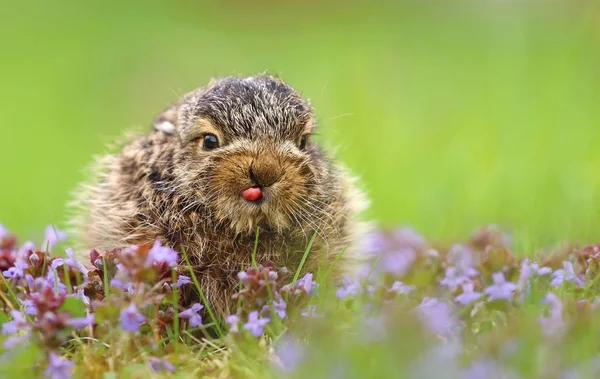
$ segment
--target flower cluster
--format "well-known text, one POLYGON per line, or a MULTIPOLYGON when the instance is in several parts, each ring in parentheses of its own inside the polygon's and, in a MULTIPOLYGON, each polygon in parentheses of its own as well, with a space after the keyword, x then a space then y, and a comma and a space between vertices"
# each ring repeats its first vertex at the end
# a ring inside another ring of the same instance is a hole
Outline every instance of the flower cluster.
MULTIPOLYGON (((260 337, 263 333, 265 326, 276 317, 281 321, 288 316, 288 304, 293 305, 292 309, 296 309, 301 304, 305 304, 313 295, 317 287, 312 274, 308 273, 294 282, 283 285, 289 278, 288 273, 284 270, 277 271, 271 263, 249 268, 245 271, 241 271, 238 275, 241 285, 240 291, 234 295, 234 299, 239 301, 239 307, 237 312, 226 317, 226 321, 230 332, 235 333, 245 330, 255 337, 260 337), (239 327, 242 322, 242 328, 239 327)), ((308 311, 301 313, 308 316, 308 311)))
MULTIPOLYGON (((232 338, 209 341, 221 350, 230 343, 273 343, 272 360, 283 374, 295 373, 317 354, 319 344, 309 349, 310 338, 340 332, 340 337, 357 336, 361 346, 395 340, 402 317, 415 323, 400 331, 400 339, 417 329, 422 341, 437 341, 407 365, 416 377, 439 377, 441 372, 431 373, 431 360, 436 361, 448 376, 466 379, 484 377, 518 377, 505 363, 504 357, 516 354, 520 329, 536 330, 552 349, 581 330, 581 325, 590 325, 600 302, 594 295, 600 288, 600 245, 572 246, 547 254, 520 258, 511 250, 509 237, 494 225, 476 231, 468 241, 446 245, 434 245, 411 229, 377 230, 364 241, 363 250, 371 259, 355 271, 329 281, 324 280, 330 268, 299 274, 263 261, 238 273, 239 291, 231 298, 236 310, 223 319, 232 338), (310 328, 326 333, 307 333, 310 328)), ((44 352, 44 375, 49 378, 66 379, 74 374, 77 365, 67 357, 79 348, 72 341, 85 337, 89 347, 104 338, 115 344, 116 335, 130 342, 128 346, 145 346, 143 357, 146 369, 167 375, 176 371, 176 366, 160 352, 177 351, 182 343, 197 341, 200 332, 207 340, 219 325, 209 324, 202 318, 211 313, 210 304, 198 302, 184 307, 178 304, 179 293, 194 285, 178 253, 160 242, 116 248, 104 252, 90 251, 88 263, 80 262, 71 249, 59 250, 66 237, 62 231, 49 227, 40 248, 31 242, 19 245, 17 239, 0 225, 0 269, 2 274, 0 302, 10 319, 2 324, 3 344, 9 354, 20 346, 34 344, 44 352)), ((590 364, 592 372, 600 375, 600 369, 590 364)), ((336 371, 326 376, 343 375, 336 371)))
MULTIPOLYGON (((125 332, 137 333, 145 322, 160 335, 173 323, 173 304, 164 304, 163 299, 176 289, 190 283, 190 278, 175 271, 178 260, 178 253, 156 241, 153 245, 143 245, 111 250, 101 254, 94 250, 90 254, 90 263, 88 267, 78 260, 72 249, 66 249, 63 257, 54 255, 54 249, 67 238, 65 233, 51 226, 47 228, 44 243, 39 249, 31 241, 18 248, 16 238, 0 225, 0 267, 4 279, 2 292, 11 296, 2 296, 4 309, 10 309, 11 320, 2 324, 2 334, 7 335, 2 345, 9 350, 23 344, 33 342, 47 352, 47 368, 44 374, 50 378, 69 378, 73 373, 74 364, 59 353, 72 337, 73 333, 96 333, 116 324, 125 332), (109 317, 113 309, 120 309, 117 317, 109 317), (158 309, 151 320, 148 311, 158 309), (98 320, 97 314, 101 314, 102 322, 98 320)), ((199 313, 203 305, 198 304, 180 312, 180 318, 188 320, 189 327, 201 326, 199 313)), ((171 366, 167 362, 161 365, 169 370, 171 366)), ((151 365, 158 367, 156 361, 151 365)))

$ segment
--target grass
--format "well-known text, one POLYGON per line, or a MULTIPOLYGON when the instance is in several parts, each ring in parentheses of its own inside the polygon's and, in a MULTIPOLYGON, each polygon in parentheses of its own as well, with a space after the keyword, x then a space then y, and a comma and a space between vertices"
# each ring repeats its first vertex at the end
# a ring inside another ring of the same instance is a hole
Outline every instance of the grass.
MULTIPOLYGON (((4 282, 3 293, 12 293, 11 298, 1 297, 6 311, 25 307, 21 299, 30 298, 38 313, 20 322, 17 332, 8 326, 16 316, 0 313, 5 343, 15 336, 29 332, 27 339, 3 351, 3 357, 12 363, 0 367, 0 373, 5 376, 42 377, 46 371, 48 351, 60 354, 67 367, 53 378, 84 377, 100 378, 145 376, 187 378, 200 376, 253 378, 298 377, 395 377, 418 378, 440 377, 461 379, 480 378, 543 378, 598 377, 600 346, 595 336, 600 324, 597 295, 600 272, 600 245, 574 246, 556 251, 547 251, 529 262, 512 252, 503 231, 495 227, 485 227, 475 232, 471 237, 447 246, 432 244, 408 229, 373 236, 374 258, 367 265, 368 273, 362 282, 333 283, 324 276, 314 283, 309 275, 297 280, 301 267, 292 275, 272 276, 269 268, 249 267, 242 282, 237 323, 226 320, 228 332, 223 330, 206 302, 210 321, 200 328, 190 325, 190 313, 178 305, 178 295, 175 289, 162 293, 162 283, 156 283, 156 274, 170 284, 177 281, 175 270, 167 269, 166 276, 161 275, 162 265, 147 266, 147 249, 141 246, 130 259, 115 251, 100 258, 104 267, 112 267, 115 258, 125 263, 115 274, 122 283, 132 280, 133 295, 111 283, 114 273, 100 269, 89 276, 90 282, 74 288, 60 288, 65 281, 53 267, 54 258, 39 259, 40 267, 32 263, 25 271, 35 276, 46 260, 53 280, 35 294, 24 298, 28 287, 27 280, 15 278, 4 282), (84 316, 86 311, 79 295, 63 298, 59 294, 82 289, 91 297, 95 318, 94 329, 87 327, 77 332, 68 326, 71 319, 84 316), (124 313, 132 303, 144 316, 132 330, 124 313), (258 311, 258 320, 268 320, 255 333, 251 314, 258 311), (112 288, 101 295, 97 291, 109 280, 112 288), (279 312, 282 298, 288 303, 283 317, 279 312), (467 301, 460 298, 471 293, 477 295, 467 301), (172 320, 164 317, 173 312, 172 320)), ((63 266, 66 272, 74 278, 75 268, 63 266)))
MULTIPOLYGON (((128 127, 148 125, 153 115, 183 92, 206 83, 210 77, 267 70, 279 74, 311 99, 319 119, 319 139, 356 173, 373 201, 368 216, 384 226, 411 225, 432 241, 444 243, 463 240, 478 226, 497 222, 514 236, 512 252, 520 258, 567 241, 582 244, 600 242, 598 169, 600 165, 599 128, 597 4, 590 2, 448 2, 434 5, 405 1, 380 6, 364 2, 316 4, 311 2, 276 4, 268 2, 201 4, 182 0, 165 4, 150 2, 110 2, 80 4, 63 0, 51 3, 40 2, 6 4, 0 18, 1 48, 4 53, 0 66, 0 101, 4 106, 0 159, 4 163, 0 201, 0 221, 24 239, 41 240, 39 232, 48 223, 63 225, 69 192, 87 174, 80 170, 128 127)), ((549 278, 534 280, 529 298, 523 303, 496 303, 470 318, 471 308, 461 312, 467 330, 461 337, 461 358, 435 348, 443 345, 409 315, 401 315, 386 339, 373 342, 374 330, 365 327, 364 303, 370 299, 337 300, 332 282, 319 283, 328 290, 317 301, 327 317, 310 321, 302 317, 276 327, 263 342, 253 338, 191 344, 163 343, 154 351, 115 327, 108 340, 90 344, 79 339, 77 350, 64 352, 77 363, 79 376, 97 377, 154 375, 145 364, 149 355, 167 356, 178 368, 174 376, 266 377, 276 372, 266 359, 271 347, 293 335, 310 344, 309 356, 293 375, 328 377, 443 377, 457 364, 467 366, 486 357, 529 378, 545 372, 560 378, 569 368, 593 365, 599 349, 594 337, 599 325, 594 312, 582 313, 597 296, 594 262, 575 267, 579 274, 590 268, 584 291, 567 284, 552 290, 549 278), (549 310, 541 301, 550 289, 560 296, 569 333, 555 339, 544 337, 538 319, 549 310), (415 362, 424 362, 420 369, 446 368, 441 372, 410 374, 415 362)), ((426 296, 450 296, 434 283, 443 273, 423 268, 410 277, 420 289, 399 302, 399 309, 412 309, 426 296)), ((14 352, 2 375, 32 377, 32 362, 43 362, 45 351, 33 343, 26 350, 14 352)), ((2 302, 15 305, 13 292, 3 292, 2 302)), ((488 286, 491 272, 482 278, 488 286)))

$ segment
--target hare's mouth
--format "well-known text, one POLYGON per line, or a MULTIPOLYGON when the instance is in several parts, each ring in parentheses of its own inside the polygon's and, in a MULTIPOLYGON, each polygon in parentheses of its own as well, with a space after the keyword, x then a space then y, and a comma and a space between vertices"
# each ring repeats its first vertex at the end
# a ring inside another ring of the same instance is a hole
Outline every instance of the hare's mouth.
POLYGON ((263 198, 264 198, 263 194, 263 190, 261 186, 253 185, 241 191, 240 196, 245 200, 251 203, 257 203, 262 202, 263 198))

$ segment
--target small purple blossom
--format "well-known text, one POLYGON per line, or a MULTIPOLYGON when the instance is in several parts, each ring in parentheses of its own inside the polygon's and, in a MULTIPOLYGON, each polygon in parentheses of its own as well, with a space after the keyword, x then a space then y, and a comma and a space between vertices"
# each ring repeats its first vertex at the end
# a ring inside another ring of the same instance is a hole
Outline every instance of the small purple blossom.
POLYGON ((344 283, 336 292, 336 296, 340 299, 343 299, 350 296, 355 296, 359 294, 363 291, 361 284, 357 281, 353 280, 346 276, 343 277, 344 283))
POLYGON ((191 283, 191 278, 185 275, 181 275, 181 273, 178 277, 177 282, 171 285, 172 288, 179 288, 187 284, 191 283))
POLYGON ((448 336, 452 334, 456 325, 456 321, 448 304, 435 298, 425 297, 421 303, 416 309, 421 319, 431 332, 439 335, 448 336))
POLYGON ((149 365, 151 369, 155 372, 160 373, 166 371, 173 373, 175 372, 175 366, 165 359, 161 359, 153 357, 152 356, 149 360, 149 365))
POLYGON ((7 349, 13 349, 19 346, 24 344, 29 340, 31 339, 31 331, 30 329, 26 329, 23 334, 16 334, 12 335, 5 339, 3 343, 3 347, 7 349))
POLYGON ((275 348, 275 353, 279 359, 279 367, 283 372, 290 373, 294 371, 302 362, 305 356, 306 350, 304 346, 297 340, 286 335, 277 344, 275 348))
POLYGON ((317 284, 313 279, 313 274, 311 273, 306 273, 302 278, 297 281, 296 286, 296 287, 304 290, 308 295, 308 296, 312 296, 313 293, 317 285, 317 284))
POLYGON ((492 359, 486 358, 473 362, 468 368, 463 371, 462 375, 462 379, 480 379, 484 378, 489 379, 514 379, 519 378, 512 373, 508 371, 492 359))
POLYGON ((53 352, 49 353, 49 360, 48 365, 44 373, 45 377, 51 379, 67 379, 73 377, 73 371, 75 364, 71 361, 60 356, 53 352))
POLYGON ((583 279, 575 273, 573 265, 570 261, 563 261, 563 269, 559 269, 555 271, 552 275, 553 279, 551 283, 552 286, 560 286, 565 281, 570 282, 574 284, 578 287, 583 287, 584 283, 583 279))
POLYGON ((12 321, 5 322, 2 326, 2 334, 15 334, 24 327, 28 325, 27 320, 23 316, 20 311, 15 310, 11 310, 10 312, 12 319, 12 321))
POLYGON ((366 254, 374 255, 382 253, 386 249, 388 245, 387 239, 385 235, 382 231, 378 230, 373 230, 364 237, 360 242, 360 250, 366 254))
POLYGON ((120 313, 120 324, 121 328, 127 331, 132 332, 137 332, 142 324, 146 319, 139 311, 134 303, 131 303, 128 307, 124 308, 120 313))
POLYGON ((480 292, 474 291, 474 286, 472 282, 462 284, 462 293, 455 297, 455 300, 462 305, 465 306, 480 298, 483 294, 480 292))
POLYGON ((523 288, 532 276, 541 276, 550 274, 553 271, 548 267, 542 267, 540 268, 537 262, 530 263, 529 259, 525 259, 521 266, 520 275, 518 283, 519 287, 523 288))
POLYGON ((510 300, 512 297, 514 292, 517 288, 516 284, 511 282, 507 282, 503 273, 499 272, 492 275, 493 280, 493 284, 487 287, 484 292, 489 296, 490 301, 501 299, 506 300, 510 300))
POLYGON ((204 307, 200 303, 195 303, 188 309, 184 311, 179 314, 180 317, 189 320, 189 325, 194 328, 197 327, 202 326, 202 321, 201 317, 199 313, 204 307))
POLYGON ((263 333, 264 328, 266 324, 271 320, 267 318, 263 318, 259 319, 259 311, 252 311, 248 316, 248 321, 243 327, 244 329, 249 331, 255 337, 260 337, 263 333))
POLYGON ((245 286, 249 285, 249 281, 247 272, 243 271, 242 271, 238 273, 238 278, 244 286, 245 286))
POLYGON ((8 231, 1 223, 0 226, 0 240, 4 239, 7 235, 8 237, 8 231))
POLYGON ((36 306, 32 299, 27 299, 22 301, 22 306, 23 304, 25 312, 27 315, 31 315, 34 316, 38 314, 38 311, 36 306))
POLYGON ((406 285, 404 284, 400 281, 395 281, 392 286, 388 291, 389 292, 397 294, 407 294, 414 290, 416 286, 410 285, 406 285))
POLYGON ((4 277, 11 279, 12 278, 21 278, 25 276, 24 271, 28 266, 26 262, 20 260, 18 260, 14 262, 14 267, 11 267, 7 270, 3 272, 4 277))
POLYGON ((287 305, 283 298, 282 299, 281 295, 277 301, 273 300, 273 306, 275 311, 280 318, 283 319, 286 317, 286 307, 287 305))
POLYGON ((95 321, 95 317, 94 314, 90 314, 82 318, 74 318, 67 321, 67 324, 72 327, 76 329, 81 329, 93 325, 95 321))
POLYGON ((42 247, 45 250, 51 251, 59 242, 63 242, 67 239, 67 235, 65 232, 58 229, 51 225, 46 228, 45 235, 45 240, 42 247))
POLYGON ((459 273, 458 269, 454 267, 448 267, 445 272, 445 277, 440 280, 440 284, 448 287, 451 292, 455 291, 459 286, 469 282, 472 280, 468 276, 461 273, 459 273))
POLYGON ((455 244, 449 249, 448 254, 448 260, 450 265, 456 267, 458 272, 462 273, 470 277, 476 276, 478 273, 473 267, 474 263, 474 259, 472 250, 465 246, 459 244, 455 244))
POLYGON ((403 247, 413 249, 418 249, 424 247, 427 243, 426 239, 420 234, 415 230, 409 227, 400 227, 393 230, 392 234, 392 238, 397 245, 403 247))
POLYGON ((178 262, 178 253, 172 249, 166 246, 161 245, 160 240, 156 240, 149 252, 147 258, 147 263, 152 264, 165 262, 171 267, 175 267, 178 262))
POLYGON ((410 248, 401 248, 394 251, 383 254, 378 263, 379 269, 380 271, 392 274, 396 276, 402 276, 406 274, 416 260, 416 253, 414 249, 410 248))
POLYGON ((240 322, 239 316, 235 314, 232 314, 225 317, 225 321, 228 325, 229 331, 232 333, 237 333, 239 330, 239 320, 240 322))
POLYGON ((543 331, 547 336, 551 336, 557 334, 564 326, 564 322, 562 318, 563 305, 560 299, 553 293, 548 293, 544 299, 544 303, 548 304, 550 308, 548 316, 541 317, 539 321, 543 331))
POLYGON ((300 314, 304 317, 310 317, 312 318, 323 317, 323 315, 318 313, 317 312, 317 306, 315 305, 309 305, 306 310, 300 314))
POLYGON ((18 257, 24 257, 27 252, 34 251, 36 250, 36 248, 35 244, 31 241, 26 241, 19 250, 17 254, 18 257))
POLYGON ((110 286, 113 287, 124 290, 131 294, 132 294, 136 291, 132 282, 123 283, 121 279, 117 277, 113 277, 110 282, 110 286))
POLYGON ((49 270, 47 274, 46 275, 46 280, 45 285, 58 289, 58 294, 66 294, 67 292, 67 286, 63 283, 61 282, 59 277, 55 270, 49 270))
POLYGON ((55 258, 52 262, 50 266, 53 270, 55 270, 59 267, 63 265, 64 265, 64 260, 61 258, 55 258))
POLYGON ((65 251, 68 257, 65 262, 68 266, 77 270, 83 274, 85 279, 86 278, 89 271, 76 257, 74 252, 72 248, 67 248, 65 251))

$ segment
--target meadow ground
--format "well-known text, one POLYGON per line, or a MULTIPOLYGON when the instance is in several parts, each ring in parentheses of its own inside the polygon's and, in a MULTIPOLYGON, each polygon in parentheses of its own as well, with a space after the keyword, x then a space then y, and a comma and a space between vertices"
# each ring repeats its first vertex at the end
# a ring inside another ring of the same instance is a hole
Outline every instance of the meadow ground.
MULTIPOLYGON (((407 295, 399 293, 395 309, 415 309, 426 295, 456 307, 462 286, 453 289, 440 283, 447 275, 446 268, 463 264, 446 260, 445 252, 453 242, 466 242, 477 227, 497 222, 512 235, 511 252, 519 259, 568 240, 580 246, 600 242, 598 170, 600 166, 598 73, 598 9, 595 3, 555 1, 542 4, 507 2, 450 2, 434 5, 408 1, 376 6, 365 3, 227 3, 212 5, 187 2, 43 2, 5 4, 0 19, 1 78, 3 183, 0 195, 0 221, 23 240, 43 241, 44 226, 64 223, 64 205, 91 157, 128 127, 149 125, 152 116, 177 96, 215 76, 269 71, 279 74, 311 99, 320 120, 320 137, 361 178, 373 201, 369 216, 384 226, 410 225, 432 243, 441 242, 439 267, 416 260, 410 268, 427 267, 417 279, 410 270, 376 284, 390 290, 395 279, 417 287, 407 295)), ((485 306, 458 307, 460 339, 445 336, 442 345, 435 338, 443 333, 417 332, 410 315, 394 316, 396 329, 377 341, 375 327, 361 325, 366 297, 353 301, 340 299, 329 285, 318 295, 325 321, 309 327, 292 318, 267 330, 275 338, 289 327, 306 343, 309 335, 316 335, 296 375, 359 376, 410 377, 415 362, 437 362, 428 368, 443 370, 415 377, 447 377, 456 363, 458 377, 474 365, 510 367, 510 374, 528 378, 572 375, 573 366, 593 368, 596 355, 595 270, 592 254, 568 255, 562 249, 557 260, 544 261, 553 272, 534 277, 530 293, 519 279, 521 262, 506 261, 502 271, 517 287, 508 290, 513 298, 489 302, 485 291, 495 280, 475 262, 480 276, 471 279, 485 306), (539 318, 562 314, 563 335, 541 333, 539 318), (551 284, 571 269, 561 261, 573 262, 575 271, 556 287, 551 284), (561 299, 545 298, 549 290, 561 299)), ((171 358, 181 378, 190 370, 212 374, 231 372, 238 376, 263 377, 272 364, 264 361, 271 342, 239 337, 232 356, 207 342, 189 348, 173 344, 151 352, 117 324, 99 343, 66 354, 77 363, 78 375, 92 375, 84 369, 123 370, 122 362, 141 362, 130 370, 147 370, 149 355, 171 358), (91 357, 111 357, 100 365, 91 357), (180 359, 189 350, 194 358, 180 359)), ((29 377, 44 370, 46 355, 28 352, 2 366, 3 375, 29 377), (35 372, 24 367, 34 361, 43 365, 35 372)), ((114 323, 119 315, 105 316, 114 323)))

